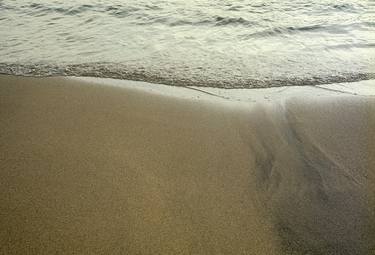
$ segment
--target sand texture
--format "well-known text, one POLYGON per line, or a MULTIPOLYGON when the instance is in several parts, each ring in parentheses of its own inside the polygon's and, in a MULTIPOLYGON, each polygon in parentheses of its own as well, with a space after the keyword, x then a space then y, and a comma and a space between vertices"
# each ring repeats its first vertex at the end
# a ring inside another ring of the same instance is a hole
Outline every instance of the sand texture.
POLYGON ((96 85, 88 82, 65 78, 25 78, 0 75, 0 254, 351 254, 375 254, 375 98, 368 96, 323 96, 289 97, 282 101, 250 104, 232 104, 204 99, 196 100, 163 95, 135 89, 96 85))

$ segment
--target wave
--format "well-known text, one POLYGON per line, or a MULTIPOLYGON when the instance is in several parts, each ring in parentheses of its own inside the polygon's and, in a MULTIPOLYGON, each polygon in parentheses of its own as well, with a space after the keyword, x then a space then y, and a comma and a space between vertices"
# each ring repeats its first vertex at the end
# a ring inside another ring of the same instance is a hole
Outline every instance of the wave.
POLYGON ((375 22, 358 22, 360 23, 342 24, 320 25, 318 24, 302 26, 294 26, 278 27, 267 29, 261 31, 248 34, 242 36, 242 39, 256 38, 273 36, 286 35, 292 35, 297 33, 316 32, 322 32, 332 34, 345 34, 354 30, 355 29, 362 29, 368 27, 375 27, 375 22))
POLYGON ((326 47, 329 49, 348 49, 353 48, 364 49, 375 48, 375 43, 355 43, 351 44, 340 44, 329 46, 326 47))
POLYGON ((79 6, 69 7, 55 7, 38 3, 32 3, 28 5, 21 6, 21 10, 25 10, 29 13, 30 12, 33 14, 48 14, 52 12, 58 13, 66 15, 76 15, 93 9, 94 7, 93 5, 85 4, 79 6))
MULTIPOLYGON (((258 13, 264 11, 273 11, 275 10, 263 2, 263 4, 235 5, 230 4, 225 6, 224 10, 229 11, 227 14, 216 15, 195 9, 180 15, 174 15, 166 9, 168 5, 143 4, 133 5, 124 3, 122 4, 111 4, 105 3, 64 5, 61 4, 57 5, 38 3, 32 3, 21 5, 11 5, 0 2, 0 11, 10 9, 19 13, 38 17, 47 15, 52 13, 56 13, 65 16, 79 16, 86 12, 91 12, 103 15, 103 14, 120 19, 129 18, 130 23, 139 25, 162 24, 168 26, 202 25, 213 26, 236 26, 238 25, 248 27, 256 26, 266 20, 254 20, 248 14, 253 12, 258 13), (232 10, 240 10, 244 13, 234 16, 232 10)), ((344 33, 346 26, 350 26, 353 24, 345 25, 330 25, 328 26, 316 24, 297 27, 292 26, 286 27, 278 27, 254 33, 248 36, 265 36, 308 31, 317 31, 324 30, 330 33, 344 33)), ((327 8, 340 11, 356 10, 356 6, 348 4, 331 4, 327 8)), ((288 7, 289 9, 277 9, 281 12, 288 11, 292 7, 288 7)), ((373 27, 374 23, 370 24, 360 23, 363 25, 373 27)), ((276 8, 286 8, 281 5, 276 8)))
POLYGON ((337 83, 352 82, 375 79, 375 73, 356 72, 350 73, 340 73, 329 75, 295 77, 258 78, 260 79, 243 77, 239 79, 217 79, 214 77, 211 79, 196 77, 189 78, 187 77, 181 77, 177 74, 173 75, 173 72, 158 73, 154 73, 141 68, 132 67, 115 63, 98 63, 72 64, 63 66, 44 64, 18 64, 0 63, 0 74, 42 77, 55 76, 71 76, 94 77, 108 78, 139 81, 176 86, 182 86, 213 87, 229 89, 248 88, 260 88, 290 86, 310 86, 337 83))
MULTIPOLYGON (((139 25, 162 24, 172 26, 195 25, 211 25, 215 26, 236 25, 243 25, 247 26, 255 23, 242 17, 219 16, 217 15, 203 17, 197 14, 197 15, 187 18, 179 18, 171 16, 163 16, 163 13, 149 15, 146 10, 160 11, 163 9, 159 6, 155 5, 134 6, 114 5, 109 6, 102 4, 90 5, 92 4, 86 4, 71 6, 52 6, 39 3, 32 3, 27 5, 23 5, 17 8, 17 11, 25 14, 37 16, 43 16, 52 13, 56 13, 68 16, 73 16, 81 14, 88 11, 102 13, 118 18, 124 18, 132 16, 134 18, 133 23, 139 25)), ((9 8, 14 9, 17 7, 11 6, 0 5, 3 8, 9 8)))

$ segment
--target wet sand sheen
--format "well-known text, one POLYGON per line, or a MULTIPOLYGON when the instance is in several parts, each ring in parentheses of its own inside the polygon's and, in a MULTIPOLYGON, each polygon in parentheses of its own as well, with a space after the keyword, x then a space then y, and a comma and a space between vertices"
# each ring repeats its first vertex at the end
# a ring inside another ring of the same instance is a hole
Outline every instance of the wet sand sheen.
POLYGON ((295 99, 290 97, 283 103, 262 103, 251 105, 230 104, 203 100, 196 101, 161 95, 140 90, 99 86, 71 79, 53 78, 40 79, 0 76, 0 248, 2 254, 65 254, 69 253, 112 254, 285 254, 290 252, 320 254, 335 252, 342 254, 371 254, 375 247, 374 236, 375 146, 372 139, 375 135, 375 100, 370 97, 351 96, 295 99))

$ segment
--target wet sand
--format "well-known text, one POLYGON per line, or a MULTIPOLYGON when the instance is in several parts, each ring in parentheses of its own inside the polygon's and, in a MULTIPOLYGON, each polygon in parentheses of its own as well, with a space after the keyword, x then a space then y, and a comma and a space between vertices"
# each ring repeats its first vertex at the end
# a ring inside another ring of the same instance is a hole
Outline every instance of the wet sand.
POLYGON ((257 91, 257 99, 247 102, 232 101, 195 90, 181 92, 182 88, 170 88, 171 93, 159 93, 147 88, 103 86, 89 80, 62 78, 26 78, 0 75, 0 254, 375 254, 375 98, 327 91, 296 97, 312 88, 296 88, 296 94, 278 94, 278 100, 258 99, 267 92, 257 91))

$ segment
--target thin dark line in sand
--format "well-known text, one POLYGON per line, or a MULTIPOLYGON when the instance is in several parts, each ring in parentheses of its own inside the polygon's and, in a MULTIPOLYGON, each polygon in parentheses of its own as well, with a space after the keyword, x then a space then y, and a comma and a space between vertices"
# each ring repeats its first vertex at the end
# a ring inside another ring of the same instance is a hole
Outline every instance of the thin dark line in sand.
POLYGON ((213 93, 209 92, 196 88, 187 86, 186 88, 185 86, 185 88, 201 92, 202 93, 217 97, 228 100, 230 100, 230 98, 228 97, 223 96, 213 93))
POLYGON ((375 95, 365 95, 352 92, 339 90, 330 88, 321 87, 321 85, 316 85, 318 86, 311 86, 315 88, 329 91, 334 92, 345 94, 348 94, 358 96, 370 97, 374 97, 375 95))

